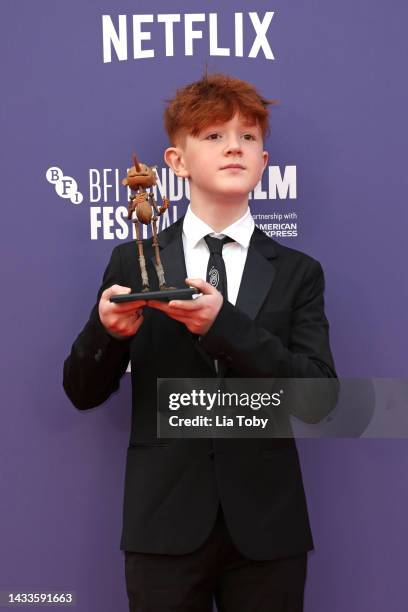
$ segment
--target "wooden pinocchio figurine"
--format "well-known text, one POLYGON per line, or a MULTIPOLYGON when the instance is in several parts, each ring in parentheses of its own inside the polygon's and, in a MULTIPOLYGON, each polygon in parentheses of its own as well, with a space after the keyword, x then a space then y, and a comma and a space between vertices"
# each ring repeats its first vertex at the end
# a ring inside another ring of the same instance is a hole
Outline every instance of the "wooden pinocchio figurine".
POLYGON ((152 192, 148 193, 145 188, 154 186, 156 183, 156 176, 154 168, 138 161, 136 155, 133 153, 133 166, 128 170, 127 177, 122 180, 122 184, 129 187, 132 192, 128 205, 128 219, 135 223, 137 240, 137 244, 142 281, 142 292, 150 291, 149 282, 143 249, 143 244, 141 234, 141 229, 139 223, 147 225, 152 223, 153 237, 152 244, 154 249, 155 257, 155 267, 159 282, 159 288, 164 291, 170 289, 166 284, 163 267, 160 258, 157 236, 157 220, 168 208, 170 203, 167 198, 163 198, 163 202, 161 206, 157 205, 152 192))

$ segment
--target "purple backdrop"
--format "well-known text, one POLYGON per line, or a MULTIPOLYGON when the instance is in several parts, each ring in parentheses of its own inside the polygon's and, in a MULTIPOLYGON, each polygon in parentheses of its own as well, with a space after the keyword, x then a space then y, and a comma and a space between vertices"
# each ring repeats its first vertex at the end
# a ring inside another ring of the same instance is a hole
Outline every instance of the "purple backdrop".
MULTIPOLYGON (((380 7, 367 0, 298 3, 254 1, 232 5, 225 0, 189 2, 88 0, 64 2, 17 0, 3 7, 0 42, 3 56, 2 133, 3 204, 2 213, 3 324, 0 539, 0 590, 76 590, 78 612, 126 611, 122 554, 119 550, 123 477, 130 408, 130 384, 126 375, 119 393, 102 407, 82 414, 70 405, 61 388, 62 364, 72 342, 89 314, 107 258, 119 238, 103 239, 103 234, 121 230, 113 212, 127 201, 122 187, 118 204, 114 188, 106 187, 106 196, 96 203, 97 188, 90 189, 91 170, 113 169, 105 175, 110 183, 117 168, 122 178, 135 148, 143 160, 160 165, 166 141, 161 119, 164 101, 177 87, 198 78, 205 66, 252 81, 266 96, 281 100, 272 113, 272 133, 267 142, 273 168, 262 186, 268 197, 255 194, 251 212, 268 217, 261 223, 279 224, 277 214, 292 214, 298 236, 281 240, 320 259, 326 274, 326 304, 338 374, 347 377, 407 377, 406 340, 407 318, 407 216, 406 128, 407 88, 405 75, 407 3, 400 0, 380 7), (121 34, 119 52, 129 57, 120 61, 111 43, 112 61, 103 61, 102 15, 109 15, 118 33, 118 14, 127 15, 127 46, 121 34), (75 180, 84 200, 78 205, 60 196, 45 175, 52 166, 75 180), (133 59, 132 14, 153 16, 140 27, 152 37, 141 42, 142 50, 154 50, 154 57, 133 59), (195 21, 192 29, 204 31, 201 39, 193 40, 193 55, 185 56, 184 32, 191 13, 204 13, 206 21, 195 21), (157 15, 165 13, 182 15, 174 27, 173 55, 165 55, 172 43, 157 15), (231 48, 230 56, 209 54, 209 12, 218 18, 218 42, 212 17, 212 48, 231 48), (279 187, 283 197, 274 198, 276 170, 290 182, 279 187), (266 28, 268 11, 275 14, 261 37, 262 20, 266 28), (240 54, 240 17, 242 13, 242 58, 240 54)), ((299 444, 316 548, 310 559, 305 612, 399 612, 405 609, 408 444, 405 440, 303 440, 299 444)), ((176 202, 178 217, 185 210, 186 198, 176 202)))

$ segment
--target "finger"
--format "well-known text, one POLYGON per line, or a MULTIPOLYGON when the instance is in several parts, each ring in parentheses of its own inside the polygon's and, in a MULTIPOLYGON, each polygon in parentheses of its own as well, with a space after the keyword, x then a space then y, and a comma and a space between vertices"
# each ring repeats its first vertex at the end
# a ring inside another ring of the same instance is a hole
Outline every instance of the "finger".
MULTIPOLYGON (((119 311, 113 310, 109 307, 102 308, 102 311, 106 317, 110 320, 112 324, 119 324, 117 325, 125 324, 128 322, 132 322, 136 319, 143 314, 143 306, 139 308, 132 308, 132 310, 123 311, 119 311)), ((115 305, 112 303, 112 307, 115 305)))
POLYGON ((168 312, 169 308, 169 304, 170 303, 157 300, 148 300, 146 303, 148 307, 154 308, 158 310, 160 310, 164 312, 168 312))
POLYGON ((167 314, 174 311, 174 309, 187 312, 197 311, 203 307, 203 302, 198 298, 194 300, 171 300, 169 303, 165 302, 152 300, 148 300, 147 305, 150 307, 155 308, 164 312, 167 314))
POLYGON ((134 329, 133 333, 137 333, 136 332, 140 327, 142 324, 144 320, 144 318, 142 314, 141 315, 137 317, 135 324, 134 322, 133 331, 134 329))
POLYGON ((159 310, 171 318, 178 320, 184 322, 184 320, 192 320, 196 317, 193 317, 187 312, 183 310, 175 310, 169 307, 170 304, 159 301, 155 301, 151 300, 153 301, 148 301, 148 306, 153 308, 159 310))
POLYGON ((127 294, 131 293, 131 288, 129 287, 122 286, 115 284, 105 290, 102 295, 107 299, 114 295, 127 294))
POLYGON ((216 293, 217 289, 202 279, 197 279, 199 278, 192 279, 188 278, 186 279, 185 280, 186 284, 194 287, 198 289, 204 294, 210 295, 216 293))
POLYGON ((146 304, 146 300, 142 300, 138 299, 127 302, 119 303, 110 302, 111 297, 115 295, 127 295, 131 293, 131 288, 118 285, 113 285, 104 291, 101 296, 101 300, 107 301, 117 308, 117 312, 125 312, 133 310, 138 307, 146 304))
POLYGON ((143 316, 141 316, 134 320, 132 324, 127 326, 125 329, 125 331, 124 335, 128 336, 132 336, 133 335, 138 331, 144 320, 143 316))
POLYGON ((137 317, 133 316, 125 321, 122 321, 117 325, 112 328, 114 332, 126 337, 134 335, 138 330, 142 324, 144 320, 143 315, 137 317))
POLYGON ((135 320, 138 320, 143 314, 143 308, 139 308, 129 313, 127 313, 119 320, 123 321, 127 321, 133 324, 135 320))
POLYGON ((137 310, 146 306, 147 302, 140 300, 135 300, 135 301, 120 303, 122 304, 117 304, 109 302, 109 306, 112 312, 119 314, 119 313, 123 314, 135 312, 137 310))
POLYGON ((169 302, 168 306, 171 311, 178 310, 186 312, 191 312, 199 310, 203 308, 203 302, 198 298, 194 300, 173 300, 169 302))
POLYGON ((99 312, 105 319, 109 317, 109 320, 118 319, 122 321, 134 318, 134 314, 139 308, 143 308, 143 305, 138 308, 138 304, 130 306, 129 304, 124 305, 118 305, 113 303, 107 302, 102 302, 99 306, 99 312))

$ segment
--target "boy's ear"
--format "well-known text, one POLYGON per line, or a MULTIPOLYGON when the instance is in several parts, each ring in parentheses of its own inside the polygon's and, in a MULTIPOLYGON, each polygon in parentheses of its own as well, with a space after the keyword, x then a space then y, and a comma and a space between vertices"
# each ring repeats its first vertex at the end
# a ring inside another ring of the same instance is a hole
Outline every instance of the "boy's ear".
POLYGON ((268 163, 269 157, 269 155, 267 151, 263 151, 263 161, 264 165, 263 169, 264 171, 268 163))
POLYGON ((170 147, 165 150, 164 155, 164 159, 166 163, 173 171, 176 176, 184 178, 188 178, 188 172, 184 162, 184 158, 182 149, 178 147, 170 147))

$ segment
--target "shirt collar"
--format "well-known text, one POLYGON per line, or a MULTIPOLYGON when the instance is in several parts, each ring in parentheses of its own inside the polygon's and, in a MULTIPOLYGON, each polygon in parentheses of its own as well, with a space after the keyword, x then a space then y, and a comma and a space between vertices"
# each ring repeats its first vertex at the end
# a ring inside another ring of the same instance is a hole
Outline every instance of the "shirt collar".
POLYGON ((189 246, 193 249, 201 239, 208 234, 215 236, 222 236, 227 235, 242 246, 248 248, 255 225, 249 207, 243 216, 227 227, 220 233, 215 232, 212 228, 199 218, 191 209, 189 204, 184 218, 183 227, 183 234, 189 246))

